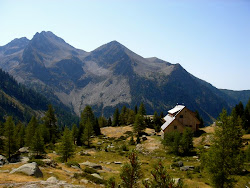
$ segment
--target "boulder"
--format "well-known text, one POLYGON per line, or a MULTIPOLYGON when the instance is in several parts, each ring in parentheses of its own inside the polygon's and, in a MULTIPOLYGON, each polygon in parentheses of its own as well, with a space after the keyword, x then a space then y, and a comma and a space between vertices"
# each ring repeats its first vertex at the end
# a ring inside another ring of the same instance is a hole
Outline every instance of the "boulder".
POLYGON ((184 166, 179 168, 181 169, 179 170, 183 171, 194 170, 194 166, 184 166))
POLYGON ((181 182, 181 179, 179 178, 173 178, 174 184, 177 185, 181 182))
POLYGON ((29 147, 23 147, 18 150, 20 153, 29 153, 29 147))
POLYGON ((7 159, 5 159, 7 158, 2 155, 0 155, 0 166, 5 165, 3 164, 8 164, 9 163, 7 159))
POLYGON ((10 163, 14 163, 21 162, 21 154, 18 152, 16 153, 9 158, 8 160, 10 163))
POLYGON ((80 164, 81 165, 87 166, 95 169, 99 169, 102 170, 102 166, 98 164, 92 163, 88 161, 85 162, 80 164))
POLYGON ((142 139, 143 141, 147 140, 147 139, 146 135, 142 135, 142 139))
POLYGON ((182 167, 183 166, 183 162, 182 161, 178 161, 177 163, 178 167, 182 167))
POLYGON ((11 174, 14 173, 19 173, 17 172, 23 173, 30 176, 41 177, 43 177, 43 173, 42 172, 39 168, 36 162, 32 162, 32 163, 25 164, 16 169, 15 169, 10 172, 11 174))
POLYGON ((54 160, 50 159, 43 159, 41 160, 45 163, 44 164, 53 168, 56 168, 57 164, 58 165, 54 160))
POLYGON ((94 174, 90 174, 93 176, 100 179, 104 179, 98 174, 96 173, 92 173, 94 174))
POLYGON ((46 182, 53 184, 55 184, 59 182, 59 179, 58 181, 56 177, 51 177, 47 179, 46 182))
POLYGON ((84 179, 82 179, 81 178, 80 183, 87 184, 88 184, 88 180, 84 179))

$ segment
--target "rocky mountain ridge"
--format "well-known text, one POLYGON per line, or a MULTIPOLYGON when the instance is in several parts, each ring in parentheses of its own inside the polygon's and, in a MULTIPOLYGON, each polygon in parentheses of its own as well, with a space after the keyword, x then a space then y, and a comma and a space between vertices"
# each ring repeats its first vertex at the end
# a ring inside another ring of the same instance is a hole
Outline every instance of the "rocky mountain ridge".
POLYGON ((174 64, 155 58, 144 58, 128 49, 117 41, 113 41, 102 46, 90 52, 86 52, 75 48, 68 44, 62 39, 50 32, 36 33, 30 41, 26 38, 16 39, 4 46, 0 47, 0 67, 14 76, 20 82, 43 93, 55 101, 59 101, 73 109, 78 116, 87 104, 92 106, 97 115, 101 115, 110 116, 116 107, 120 107, 124 105, 132 108, 142 102, 145 104, 148 114, 153 114, 154 111, 161 111, 165 112, 178 103, 183 103, 192 110, 198 110, 203 117, 207 122, 211 122, 213 118, 216 118, 223 108, 229 109, 237 103, 240 98, 230 96, 227 92, 221 91, 210 84, 197 78, 189 73, 179 64, 174 64))

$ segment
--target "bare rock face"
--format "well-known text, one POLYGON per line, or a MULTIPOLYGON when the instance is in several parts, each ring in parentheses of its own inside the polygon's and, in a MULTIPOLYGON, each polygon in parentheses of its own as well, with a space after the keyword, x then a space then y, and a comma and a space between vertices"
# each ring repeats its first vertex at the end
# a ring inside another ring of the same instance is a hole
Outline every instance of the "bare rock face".
POLYGON ((88 161, 85 162, 80 164, 82 165, 90 167, 95 169, 99 169, 102 170, 102 166, 98 164, 92 163, 88 161))
POLYGON ((41 177, 43 177, 43 173, 42 172, 39 168, 36 162, 31 163, 25 164, 16 169, 13 170, 9 173, 13 174, 11 173, 16 173, 20 172, 30 176, 41 177))

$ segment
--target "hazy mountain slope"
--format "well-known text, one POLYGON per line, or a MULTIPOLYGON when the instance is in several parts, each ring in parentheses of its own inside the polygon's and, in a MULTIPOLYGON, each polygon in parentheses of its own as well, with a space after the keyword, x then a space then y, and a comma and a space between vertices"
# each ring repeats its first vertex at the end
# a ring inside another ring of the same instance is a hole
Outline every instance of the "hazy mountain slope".
MULTIPOLYGON (((106 116, 110 116, 116 107, 120 107, 123 105, 133 108, 141 102, 144 102, 148 113, 152 115, 155 110, 165 112, 178 103, 183 103, 192 110, 199 110, 204 119, 208 122, 217 117, 222 108, 230 109, 238 100, 241 96, 237 98, 212 86, 211 84, 197 78, 189 73, 180 64, 173 64, 159 59, 155 57, 151 58, 144 58, 128 49, 117 41, 113 41, 102 46, 90 52, 76 49, 68 44, 62 39, 49 32, 36 33, 30 41, 20 42, 20 47, 16 44, 19 53, 9 52, 7 56, 0 50, 1 54, 0 59, 0 66, 7 70, 20 82, 46 95, 52 101, 58 104, 61 102, 79 114, 87 104, 91 105, 98 115, 102 114, 106 116), (8 56, 16 57, 17 61, 15 66, 8 66, 8 56)), ((7 49, 8 44, 0 48, 1 49, 7 49)))
MULTIPOLYGON (((38 116, 42 116, 47 109, 49 102, 44 96, 38 93, 31 89, 27 89, 26 87, 21 84, 18 84, 9 74, 5 72, 0 69, 0 121, 3 121, 5 116, 13 116, 15 120, 19 120, 24 122, 28 122, 31 118, 34 115, 38 116)), ((78 122, 78 118, 74 116, 70 113, 64 110, 62 107, 54 106, 57 115, 58 121, 58 125, 70 125, 74 122, 78 122)))
POLYGON ((221 91, 231 98, 233 98, 234 99, 236 103, 234 105, 239 103, 240 100, 244 105, 246 105, 250 98, 250 90, 234 91, 235 90, 220 89, 220 91, 221 91))

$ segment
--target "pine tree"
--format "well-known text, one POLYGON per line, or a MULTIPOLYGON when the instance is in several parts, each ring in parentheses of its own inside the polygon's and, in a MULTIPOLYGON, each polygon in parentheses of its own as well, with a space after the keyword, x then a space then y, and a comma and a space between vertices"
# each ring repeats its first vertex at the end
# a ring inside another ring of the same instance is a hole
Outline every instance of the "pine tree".
POLYGON ((215 187, 233 187, 234 180, 232 175, 241 172, 243 163, 243 159, 240 150, 242 146, 242 141, 241 120, 237 116, 234 108, 231 116, 227 116, 226 110, 223 110, 219 117, 218 121, 216 122, 217 128, 215 129, 214 138, 211 145, 210 149, 207 154, 203 156, 202 164, 206 167, 209 172, 211 176, 212 182, 215 187))
POLYGON ((135 105, 135 108, 134 111, 136 115, 138 113, 138 109, 137 105, 135 105))
POLYGON ((72 135, 69 129, 66 127, 63 133, 63 136, 61 138, 61 143, 60 141, 58 151, 61 156, 63 162, 67 162, 70 157, 74 155, 75 148, 74 147, 72 136, 72 135))
POLYGON ((116 108, 113 118, 112 126, 115 127, 120 125, 119 118, 119 110, 120 109, 116 108))
POLYGON ((120 176, 122 180, 122 184, 121 182, 122 187, 128 188, 132 188, 137 187, 139 180, 142 176, 141 165, 139 161, 138 156, 135 152, 131 152, 133 153, 130 153, 128 158, 130 163, 126 163, 122 166, 122 170, 121 171, 120 176))
POLYGON ((129 110, 128 114, 128 118, 127 122, 128 120, 128 125, 130 125, 134 123, 136 114, 135 113, 133 110, 129 110))
POLYGON ((25 126, 20 122, 19 122, 16 127, 15 130, 15 137, 17 141, 16 140, 17 144, 16 142, 17 145, 17 148, 20 148, 24 146, 25 144, 25 126))
POLYGON ((126 106, 123 106, 123 107, 119 116, 119 120, 121 125, 127 125, 128 113, 127 114, 128 108, 127 110, 126 106))
POLYGON ((158 161, 154 166, 154 168, 151 172, 152 176, 153 176, 153 180, 150 181, 146 180, 143 181, 143 186, 144 184, 145 188, 179 188, 183 187, 183 185, 182 181, 178 182, 176 185, 172 177, 167 172, 166 168, 163 166, 162 161, 158 161))
POLYGON ((245 108, 243 118, 243 128, 247 131, 245 132, 250 133, 250 98, 245 108))
POLYGON ((81 114, 81 118, 79 128, 77 140, 77 145, 83 145, 83 141, 82 136, 84 132, 86 125, 87 121, 90 121, 91 126, 92 124, 92 129, 93 131, 93 127, 95 123, 95 117, 93 112, 90 106, 88 104, 84 109, 82 113, 81 114))
POLYGON ((4 124, 4 137, 5 135, 4 146, 5 152, 8 157, 9 158, 10 158, 12 154, 16 151, 17 147, 16 146, 16 139, 14 133, 15 129, 15 125, 13 120, 11 116, 8 116, 5 123, 4 124))
POLYGON ((32 142, 33 137, 37 127, 38 127, 38 123, 36 118, 37 117, 33 116, 27 126, 25 136, 25 142, 26 146, 30 146, 32 142))
POLYGON ((204 127, 204 122, 203 118, 202 118, 197 110, 195 112, 195 116, 200 122, 199 128, 200 126, 200 128, 204 127))
POLYGON ((90 147, 90 141, 91 137, 93 134, 94 133, 93 128, 93 124, 92 124, 90 119, 87 119, 87 121, 85 125, 84 131, 82 137, 83 144, 86 140, 87 144, 87 146, 90 147))
POLYGON ((35 132, 34 136, 31 143, 31 150, 36 153, 36 157, 37 156, 41 154, 45 153, 44 147, 44 145, 45 147, 44 142, 40 128, 38 127, 35 132))
POLYGON ((146 127, 144 120, 144 119, 143 115, 142 115, 138 113, 135 118, 135 121, 133 127, 134 132, 138 134, 139 135, 146 127))
POLYGON ((43 138, 45 144, 50 142, 50 140, 49 133, 50 135, 49 130, 44 124, 40 124, 42 125, 39 125, 42 138, 43 138))
POLYGON ((73 123, 72 130, 73 143, 76 144, 77 137, 78 133, 78 129, 75 123, 74 125, 73 123))
POLYGON ((48 105, 48 110, 45 114, 45 115, 43 119, 44 119, 44 123, 47 128, 48 128, 49 132, 49 138, 50 142, 55 143, 58 136, 57 133, 58 135, 57 119, 55 114, 55 110, 54 110, 52 105, 50 105, 52 104, 48 105))
POLYGON ((146 115, 146 110, 144 104, 145 103, 141 103, 138 111, 138 114, 142 115, 146 115))
POLYGON ((161 129, 161 125, 162 125, 160 116, 158 116, 158 114, 155 110, 154 114, 153 119, 154 128, 156 132, 159 132, 161 129))
POLYGON ((94 133, 96 136, 101 135, 101 131, 99 125, 98 120, 96 117, 95 123, 92 125, 94 125, 93 128, 94 133))
MULTIPOLYGON (((100 128, 108 126, 108 123, 105 117, 101 116, 100 116, 98 120, 99 126, 100 128)), ((111 127, 112 123, 112 121, 110 124, 111 127)))
POLYGON ((110 116, 108 119, 107 125, 108 127, 112 126, 112 121, 110 116))

